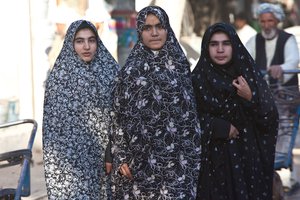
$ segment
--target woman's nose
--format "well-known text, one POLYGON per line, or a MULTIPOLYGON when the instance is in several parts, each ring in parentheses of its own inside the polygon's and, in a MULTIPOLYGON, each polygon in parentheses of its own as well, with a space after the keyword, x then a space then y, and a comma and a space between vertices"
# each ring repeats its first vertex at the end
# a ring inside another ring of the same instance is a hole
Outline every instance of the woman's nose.
POLYGON ((89 49, 90 47, 90 45, 88 41, 85 41, 84 44, 84 49, 89 49))
POLYGON ((222 44, 219 44, 217 50, 218 52, 222 52, 224 49, 222 44))
POLYGON ((154 26, 152 29, 151 35, 153 36, 157 36, 158 34, 157 28, 154 26))

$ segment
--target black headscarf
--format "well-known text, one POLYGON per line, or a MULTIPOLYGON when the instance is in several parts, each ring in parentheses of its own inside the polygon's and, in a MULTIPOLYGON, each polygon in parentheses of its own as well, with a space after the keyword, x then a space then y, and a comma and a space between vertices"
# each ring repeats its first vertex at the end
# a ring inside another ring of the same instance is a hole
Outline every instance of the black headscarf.
POLYGON ((220 159, 225 162, 224 166, 235 164, 239 168, 232 167, 228 172, 224 167, 223 169, 228 176, 232 173, 231 181, 236 180, 234 188, 241 191, 248 190, 242 196, 239 191, 236 195, 241 197, 232 199, 256 199, 256 197, 261 197, 267 199, 265 195, 269 197, 272 193, 272 179, 276 139, 278 123, 278 115, 274 100, 267 84, 258 70, 254 61, 242 43, 231 25, 224 23, 216 23, 208 28, 203 37, 200 58, 195 68, 192 73, 192 78, 197 104, 197 109, 200 117, 201 127, 203 129, 202 140, 202 171, 200 175, 198 190, 201 199, 205 199, 205 195, 210 195, 203 188, 208 187, 206 183, 210 177, 209 175, 213 167, 211 154, 214 149, 221 149, 220 152, 224 153, 230 161, 225 161, 225 156, 220 159), (217 65, 211 61, 209 54, 209 43, 213 34, 220 31, 228 35, 232 46, 232 59, 229 64, 223 65, 217 65), (221 119, 235 126, 239 131, 239 138, 234 140, 223 141, 223 143, 216 143, 212 140, 213 128, 213 122, 216 118, 221 119), (232 85, 232 81, 242 74, 251 88, 253 98, 249 102, 237 95, 236 88, 232 85), (254 177, 263 184, 254 186, 253 181, 254 177), (258 192, 260 186, 266 193, 258 192), (257 171, 262 174, 256 175, 257 171), (238 157, 240 161, 235 160, 238 157))
POLYGON ((204 104, 209 104, 208 111, 221 112, 220 107, 221 102, 226 99, 222 98, 218 101, 212 101, 212 97, 217 98, 225 92, 236 97, 236 91, 231 82, 240 75, 244 77, 250 86, 253 96, 252 101, 259 101, 260 109, 260 113, 265 113, 262 115, 267 115, 269 111, 274 109, 274 101, 271 93, 269 87, 256 66, 255 62, 246 49, 240 40, 235 30, 231 25, 224 23, 216 23, 208 28, 204 35, 202 42, 200 59, 192 73, 194 89, 201 93, 201 98, 204 104), (219 31, 221 31, 228 35, 232 46, 233 51, 232 59, 230 62, 231 65, 221 66, 217 65, 211 61, 208 48, 209 42, 213 34, 219 31))

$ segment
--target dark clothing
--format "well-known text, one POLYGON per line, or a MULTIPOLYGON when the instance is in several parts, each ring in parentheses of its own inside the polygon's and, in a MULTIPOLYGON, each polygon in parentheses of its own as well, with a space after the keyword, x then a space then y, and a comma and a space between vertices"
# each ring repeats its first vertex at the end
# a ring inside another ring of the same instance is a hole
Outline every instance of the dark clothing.
POLYGON ((162 49, 154 53, 139 40, 132 50, 125 64, 120 71, 114 92, 115 110, 118 125, 114 139, 114 165, 117 170, 122 163, 128 163, 134 179, 131 181, 115 172, 114 181, 116 185, 115 199, 177 199, 194 200, 196 196, 197 181, 200 165, 200 138, 201 134, 199 121, 197 116, 195 100, 192 85, 189 64, 170 26, 167 14, 160 7, 150 6, 140 10, 137 19, 137 28, 140 35, 148 13, 156 15, 167 32, 167 39, 162 49))
POLYGON ((228 134, 230 129, 230 123, 227 121, 219 118, 215 118, 217 119, 214 119, 212 123, 213 133, 212 138, 215 139, 226 139, 228 138, 228 134))
POLYGON ((192 78, 197 104, 197 109, 199 114, 202 131, 201 144, 202 149, 201 164, 197 194, 197 199, 202 200, 268 200, 272 199, 272 182, 274 159, 274 155, 278 123, 278 113, 271 93, 266 82, 263 79, 260 73, 256 69, 256 64, 243 45, 237 35, 233 27, 224 23, 218 23, 208 28, 204 35, 202 42, 201 56, 198 63, 192 73, 192 78), (211 36, 217 31, 221 31, 228 35, 232 46, 232 60, 225 65, 217 65, 211 61, 208 49, 211 36), (252 93, 252 100, 248 101, 237 95, 236 89, 232 84, 233 80, 242 75, 248 83, 252 93), (230 124, 236 127, 240 133, 237 139, 228 139, 229 134, 230 124))

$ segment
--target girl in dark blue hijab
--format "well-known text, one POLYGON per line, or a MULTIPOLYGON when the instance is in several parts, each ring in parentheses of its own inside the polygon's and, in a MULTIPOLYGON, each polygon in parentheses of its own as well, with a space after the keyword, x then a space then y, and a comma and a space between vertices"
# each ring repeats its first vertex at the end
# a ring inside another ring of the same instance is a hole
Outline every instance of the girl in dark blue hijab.
POLYGON ((114 107, 118 125, 113 142, 114 164, 117 170, 115 174, 115 199, 179 199, 192 200, 196 198, 196 191, 200 160, 200 130, 190 73, 189 63, 180 46, 170 26, 168 16, 162 8, 155 6, 147 6, 139 12, 137 18, 137 30, 139 39, 130 54, 125 64, 120 71, 114 92, 114 107), (165 42, 160 49, 154 49, 146 45, 145 39, 142 35, 151 30, 157 35, 155 44, 157 44, 161 33, 166 33, 165 42), (146 22, 149 18, 156 19, 154 24, 146 22))

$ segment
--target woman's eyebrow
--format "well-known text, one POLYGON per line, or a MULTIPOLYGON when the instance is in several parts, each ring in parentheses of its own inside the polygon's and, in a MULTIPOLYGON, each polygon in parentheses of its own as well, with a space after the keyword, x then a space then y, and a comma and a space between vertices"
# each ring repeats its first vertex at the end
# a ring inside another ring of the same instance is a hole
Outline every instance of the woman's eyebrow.
POLYGON ((82 39, 94 39, 95 38, 96 40, 96 36, 91 36, 87 38, 81 37, 77 37, 73 40, 82 39))
POLYGON ((159 26, 163 25, 160 23, 158 23, 153 25, 149 24, 145 24, 143 27, 150 28, 159 26))
POLYGON ((213 43, 219 43, 230 42, 230 40, 212 40, 208 42, 210 43, 208 44, 213 43))

